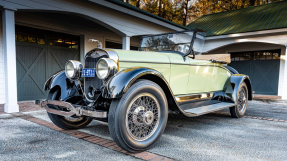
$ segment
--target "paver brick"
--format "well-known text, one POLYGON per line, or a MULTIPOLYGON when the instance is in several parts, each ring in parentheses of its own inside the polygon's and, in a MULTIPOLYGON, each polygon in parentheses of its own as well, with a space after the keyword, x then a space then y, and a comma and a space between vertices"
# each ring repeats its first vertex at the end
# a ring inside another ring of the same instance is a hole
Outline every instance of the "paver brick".
POLYGON ((108 143, 112 142, 109 140, 105 140, 101 142, 96 143, 99 145, 103 145, 107 143, 108 143))
POLYGON ((164 159, 164 157, 162 156, 157 156, 153 158, 148 161, 160 161, 164 159))
POLYGON ((118 151, 122 151, 123 149, 120 147, 115 148, 114 150, 118 151))
POLYGON ((149 153, 149 154, 143 157, 142 158, 142 159, 147 160, 151 159, 157 156, 156 154, 149 153))
POLYGON ((143 152, 139 153, 133 154, 134 156, 140 158, 145 156, 149 154, 148 152, 143 152))
POLYGON ((112 146, 117 144, 115 142, 111 142, 109 143, 103 144, 103 146, 107 147, 112 146))
POLYGON ((106 139, 102 139, 101 137, 101 139, 90 141, 93 143, 98 144, 100 142, 104 141, 106 139))

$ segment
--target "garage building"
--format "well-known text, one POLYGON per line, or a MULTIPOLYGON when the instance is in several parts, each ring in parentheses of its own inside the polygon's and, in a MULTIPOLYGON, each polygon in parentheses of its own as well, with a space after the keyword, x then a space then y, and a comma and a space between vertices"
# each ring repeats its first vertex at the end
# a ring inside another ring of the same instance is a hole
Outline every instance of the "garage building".
POLYGON ((45 99, 47 94, 43 89, 44 82, 54 73, 60 70, 64 69, 66 62, 70 59, 83 61, 85 53, 98 45, 87 41, 90 39, 96 39, 102 42, 104 48, 116 48, 128 50, 137 50, 141 35, 155 34, 183 30, 188 29, 183 27, 118 0, 87 0, 83 1, 75 0, 56 0, 36 0, 32 1, 26 0, 7 0, 5 1, 0 1, 0 5, 2 8, 0 23, 1 28, 0 39, 0 104, 4 104, 4 112, 17 112, 19 109, 17 102, 39 99, 45 99))
POLYGON ((207 31, 207 36, 205 40, 204 50, 204 54, 220 54, 227 53, 231 54, 232 63, 228 64, 238 70, 238 72, 249 75, 252 83, 252 88, 256 95, 267 95, 276 96, 273 98, 280 98, 287 99, 287 71, 286 56, 287 34, 287 1, 281 1, 279 2, 271 3, 237 10, 205 15, 199 18, 187 26, 189 29, 197 28, 201 28, 207 31))

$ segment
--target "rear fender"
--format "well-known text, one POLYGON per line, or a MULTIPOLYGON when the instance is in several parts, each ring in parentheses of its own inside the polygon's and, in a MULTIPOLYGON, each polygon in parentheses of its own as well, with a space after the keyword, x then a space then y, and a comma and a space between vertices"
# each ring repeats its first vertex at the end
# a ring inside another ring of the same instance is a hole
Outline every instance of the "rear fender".
MULTIPOLYGON (((70 97, 75 95, 77 91, 77 86, 80 86, 80 82, 78 81, 72 81, 68 78, 67 77, 64 70, 62 70, 52 75, 46 82, 44 86, 44 90, 46 91, 50 90, 49 91, 56 89, 54 88, 60 88, 61 92, 61 99, 65 101, 66 100, 70 97)), ((80 89, 79 87, 78 89, 80 89)))
POLYGON ((251 82, 248 76, 247 75, 239 74, 233 74, 230 78, 230 80, 229 81, 233 89, 233 91, 229 90, 228 89, 227 87, 226 94, 231 98, 233 102, 237 103, 236 100, 237 102, 237 97, 240 85, 244 82, 247 86, 248 90, 248 100, 252 100, 253 96, 252 95, 252 91, 251 82))

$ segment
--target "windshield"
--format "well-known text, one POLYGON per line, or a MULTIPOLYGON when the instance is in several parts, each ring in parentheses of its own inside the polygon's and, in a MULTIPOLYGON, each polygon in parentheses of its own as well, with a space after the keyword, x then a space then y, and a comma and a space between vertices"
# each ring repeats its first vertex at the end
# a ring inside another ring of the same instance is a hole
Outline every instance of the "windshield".
POLYGON ((169 50, 181 52, 185 54, 188 53, 188 52, 190 48, 191 42, 193 38, 194 31, 189 31, 187 32, 175 33, 161 34, 163 35, 145 36, 143 37, 141 43, 139 50, 142 51, 158 51, 169 50))

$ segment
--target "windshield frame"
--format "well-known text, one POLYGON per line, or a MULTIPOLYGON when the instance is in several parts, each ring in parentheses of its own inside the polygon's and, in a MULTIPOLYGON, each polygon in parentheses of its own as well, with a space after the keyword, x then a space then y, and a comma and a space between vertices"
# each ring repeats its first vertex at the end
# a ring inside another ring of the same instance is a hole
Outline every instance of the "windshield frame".
MULTIPOLYGON (((184 56, 184 57, 188 55, 190 55, 191 51, 193 53, 193 57, 195 57, 195 51, 194 53, 193 48, 194 42, 196 38, 197 32, 207 32, 204 30, 200 29, 196 28, 196 29, 185 30, 181 31, 177 31, 168 33, 156 34, 152 35, 148 35, 142 36, 140 41, 140 45, 138 49, 138 51, 140 51, 143 39, 143 38, 157 36, 172 34, 182 33, 189 32, 193 32, 192 39, 190 43, 190 46, 188 52, 186 53, 181 52, 177 51, 178 52, 183 54, 184 56)), ((160 52, 169 51, 169 50, 160 50, 158 51, 155 52, 160 52)), ((172 50, 170 50, 170 51, 174 51, 172 50)))

